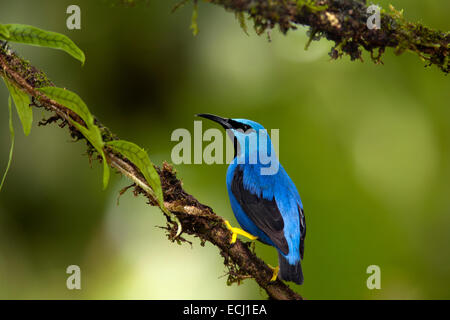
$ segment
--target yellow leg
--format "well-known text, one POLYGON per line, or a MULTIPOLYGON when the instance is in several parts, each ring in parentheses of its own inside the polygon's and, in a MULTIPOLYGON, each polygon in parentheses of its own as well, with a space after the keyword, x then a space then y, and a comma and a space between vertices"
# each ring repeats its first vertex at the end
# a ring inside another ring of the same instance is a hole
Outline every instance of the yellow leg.
POLYGON ((225 220, 225 224, 228 230, 230 230, 232 233, 232 238, 230 244, 232 244, 236 242, 238 234, 248 238, 248 239, 252 240, 252 241, 257 239, 259 237, 254 236, 247 232, 239 228, 235 228, 230 225, 229 221, 225 220))
POLYGON ((279 270, 279 266, 275 267, 275 268, 270 265, 268 265, 272 270, 273 271, 273 275, 270 281, 271 282, 276 281, 278 276, 279 270))

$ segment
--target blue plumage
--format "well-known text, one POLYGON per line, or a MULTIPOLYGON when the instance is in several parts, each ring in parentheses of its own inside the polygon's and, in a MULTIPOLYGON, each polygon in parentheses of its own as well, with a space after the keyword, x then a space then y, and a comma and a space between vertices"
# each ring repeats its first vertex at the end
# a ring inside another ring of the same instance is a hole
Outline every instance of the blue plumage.
POLYGON ((280 274, 282 279, 300 284, 304 283, 301 265, 303 256, 306 227, 302 201, 294 184, 274 154, 271 142, 266 130, 256 122, 244 119, 227 119, 211 115, 201 114, 200 116, 210 119, 219 123, 225 128, 234 141, 236 156, 228 168, 226 180, 231 206, 237 220, 240 225, 244 230, 252 235, 257 236, 260 241, 276 248, 279 254, 280 274), (264 155, 271 156, 269 163, 264 155), (268 170, 269 166, 273 170, 268 170))

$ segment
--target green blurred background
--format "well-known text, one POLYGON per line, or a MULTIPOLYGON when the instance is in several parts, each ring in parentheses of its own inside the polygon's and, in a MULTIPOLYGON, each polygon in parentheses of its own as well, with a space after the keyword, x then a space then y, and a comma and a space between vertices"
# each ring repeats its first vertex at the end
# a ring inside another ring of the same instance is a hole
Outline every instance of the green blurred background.
MULTIPOLYGON (((64 52, 13 44, 13 49, 43 70, 59 86, 69 88, 81 95, 96 116, 122 138, 136 142, 148 150, 154 163, 170 160, 172 131, 177 128, 193 129, 194 113, 204 112, 256 120, 268 128, 280 128, 280 159, 298 188, 305 206, 308 228, 304 261, 305 285, 293 288, 309 299, 450 299, 450 80, 434 67, 428 68, 415 56, 408 53, 396 58, 390 49, 384 57, 384 66, 374 65, 366 54, 365 62, 331 61, 328 55, 332 42, 313 42, 308 52, 303 50, 307 37, 303 28, 284 37, 276 31, 271 33, 272 42, 250 30, 249 36, 242 31, 233 15, 218 7, 201 2, 199 6, 199 35, 194 38, 189 28, 192 6, 187 6, 171 15, 170 10, 176 1, 150 1, 149 5, 136 8, 112 7, 103 1, 47 0, 1 0, 0 21, 4 23, 23 23, 67 34, 85 51, 87 58, 84 68, 64 52), (77 3, 82 9, 82 30, 70 31, 66 29, 66 7, 77 3), (381 290, 368 290, 366 269, 370 264, 381 267, 381 290)), ((84 144, 71 142, 69 135, 55 125, 38 128, 37 121, 48 115, 34 109, 35 122, 30 136, 25 138, 15 115, 16 147, 12 166, 0 198, 0 298, 125 299, 181 298, 218 299, 263 299, 265 295, 251 279, 241 285, 227 286, 223 261, 216 248, 208 244, 204 248, 193 238, 193 246, 170 244, 162 230, 154 227, 165 223, 162 214, 127 192, 116 205, 119 190, 130 183, 116 174, 106 192, 101 190, 102 167, 96 162, 90 168, 84 144), (73 264, 80 265, 82 274, 82 291, 66 289, 66 267, 73 264)), ((228 201, 225 180, 226 165, 178 165, 177 169, 188 191, 236 225, 228 201)), ((449 30, 450 1, 391 0, 379 2, 385 9, 390 1, 397 9, 404 8, 407 19, 445 30, 449 30)), ((10 143, 9 137, 6 87, 0 86, 0 169, 6 166, 10 143)), ((273 248, 257 243, 257 253, 274 266, 278 256, 273 248)))

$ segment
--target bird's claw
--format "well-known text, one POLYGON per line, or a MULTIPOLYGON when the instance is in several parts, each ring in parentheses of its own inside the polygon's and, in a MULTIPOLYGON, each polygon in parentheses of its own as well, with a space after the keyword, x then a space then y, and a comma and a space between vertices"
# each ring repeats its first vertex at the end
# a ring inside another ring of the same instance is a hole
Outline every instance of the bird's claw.
POLYGON ((239 228, 232 227, 228 220, 225 220, 225 225, 229 231, 230 230, 232 233, 232 238, 230 242, 230 244, 234 244, 236 242, 238 234, 243 236, 253 241, 254 240, 255 240, 259 237, 254 236, 247 232, 239 228))
POLYGON ((273 272, 272 279, 271 277, 270 282, 272 282, 276 281, 278 276, 279 270, 279 266, 275 267, 275 268, 270 265, 268 265, 269 267, 273 272))

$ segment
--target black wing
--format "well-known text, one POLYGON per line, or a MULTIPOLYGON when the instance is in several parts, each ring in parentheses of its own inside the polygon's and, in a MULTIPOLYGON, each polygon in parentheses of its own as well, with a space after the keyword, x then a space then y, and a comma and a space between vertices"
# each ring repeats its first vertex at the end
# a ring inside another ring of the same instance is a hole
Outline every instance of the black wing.
POLYGON ((300 256, 303 261, 304 251, 304 245, 306 234, 306 223, 304 211, 300 206, 298 206, 300 217, 300 230, 301 234, 300 245, 300 256))
POLYGON ((289 253, 289 248, 283 232, 284 226, 284 221, 277 205, 275 199, 269 200, 261 198, 254 194, 244 188, 243 179, 243 172, 236 168, 231 185, 231 190, 236 199, 246 214, 253 223, 269 237, 279 250, 281 250, 285 255, 289 253))

